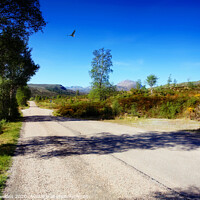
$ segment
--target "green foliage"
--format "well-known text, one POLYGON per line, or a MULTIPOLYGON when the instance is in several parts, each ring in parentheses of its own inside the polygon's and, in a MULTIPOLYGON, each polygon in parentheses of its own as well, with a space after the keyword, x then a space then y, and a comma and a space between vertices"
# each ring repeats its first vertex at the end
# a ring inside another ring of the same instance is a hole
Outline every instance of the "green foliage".
POLYGON ((3 190, 7 179, 8 173, 7 171, 11 165, 11 160, 12 156, 13 156, 17 141, 18 138, 20 133, 22 123, 20 122, 7 123, 4 121, 3 123, 1 120, 1 123, 3 127, 3 133, 0 134, 0 197, 2 194, 2 190, 3 190))
POLYGON ((160 95, 161 96, 174 95, 175 93, 175 91, 173 89, 167 88, 163 86, 159 86, 154 89, 154 93, 160 95))
POLYGON ((101 100, 105 99, 107 96, 106 92, 107 94, 108 88, 112 87, 110 83, 109 82, 109 74, 113 72, 112 68, 111 70, 112 62, 112 56, 110 52, 110 50, 104 50, 104 48, 98 50, 95 50, 93 53, 94 57, 91 64, 92 66, 91 72, 90 70, 89 73, 93 81, 92 82, 92 90, 90 94, 90 97, 95 98, 97 98, 101 100))
POLYGON ((79 96, 80 95, 80 91, 78 90, 76 90, 76 96, 79 96))
POLYGON ((10 86, 10 81, 6 80, 8 81, 2 81, 1 79, 0 86, 0 120, 3 119, 8 119, 9 117, 10 100, 10 92, 9 94, 10 86))
POLYGON ((16 99, 15 93, 13 92, 11 93, 10 91, 12 87, 11 82, 12 81, 7 80, 5 81, 0 82, 0 120, 3 119, 9 120, 13 120, 20 116, 18 109, 18 105, 16 99))
POLYGON ((24 37, 29 35, 34 32, 36 32, 42 29, 46 24, 42 16, 42 14, 40 10, 40 5, 38 0, 11 0, 13 1, 7 0, 1 0, 0 3, 1 12, 0 19, 0 30, 10 29, 11 30, 16 34, 24 37))
POLYGON ((37 95, 35 98, 35 101, 38 102, 42 100, 42 97, 37 95))
POLYGON ((97 87, 93 87, 93 88, 90 92, 88 96, 91 99, 102 100, 106 100, 109 96, 113 95, 116 91, 116 88, 115 87, 111 85, 107 85, 107 87, 103 86, 101 88, 97 87))
POLYGON ((1 12, 0 19, 0 85, 0 119, 14 120, 15 118, 19 116, 17 100, 16 99, 16 93, 18 88, 25 85, 35 73, 40 67, 34 63, 31 57, 31 50, 29 49, 27 44, 29 35, 42 29, 46 25, 41 13, 40 8, 39 1, 37 0, 26 1, 12 0, 1 0, 0 3, 1 12))
POLYGON ((22 86, 24 87, 19 87, 17 90, 16 96, 17 102, 19 106, 27 106, 27 102, 30 98, 31 94, 30 88, 29 90, 28 86, 22 86))
POLYGON ((76 118, 109 119, 118 116, 122 117, 126 115, 142 117, 167 118, 174 119, 172 118, 186 117, 190 117, 190 119, 200 118, 200 109, 199 105, 200 101, 200 87, 193 90, 189 90, 188 87, 171 87, 162 86, 154 88, 154 94, 150 96, 150 91, 145 88, 137 90, 138 89, 133 89, 130 91, 119 91, 114 93, 105 100, 104 101, 100 101, 96 99, 89 99, 86 95, 82 96, 70 97, 58 99, 54 99, 51 105, 48 100, 40 100, 39 103, 42 107, 45 107, 58 109, 58 115, 76 118))
POLYGON ((174 79, 173 85, 175 88, 177 84, 177 80, 175 79, 174 79))
POLYGON ((138 116, 137 108, 137 104, 135 103, 133 103, 131 107, 130 113, 132 114, 130 115, 137 116, 138 116))
POLYGON ((160 112, 159 112, 161 117, 166 118, 173 119, 175 118, 177 114, 181 112, 183 104, 182 106, 181 102, 168 102, 163 104, 162 104, 160 108, 160 112))
POLYGON ((138 79, 136 83, 136 88, 137 90, 141 89, 142 85, 142 83, 140 79, 138 79))
POLYGON ((31 57, 31 51, 28 47, 26 42, 19 37, 12 34, 14 33, 11 32, 3 32, 0 36, 0 67, 1 65, 0 71, 0 75, 3 80, 10 80, 11 82, 12 88, 16 88, 20 86, 24 86, 36 72, 39 68, 39 66, 34 63, 31 57))
POLYGON ((31 58, 31 50, 28 49, 26 42, 19 37, 12 34, 12 32, 3 32, 0 36, 0 75, 1 79, 0 84, 0 94, 1 92, 0 104, 1 110, 0 119, 4 118, 10 120, 12 120, 19 116, 17 100, 16 99, 16 94, 17 88, 25 85, 35 73, 38 70, 39 66, 35 64, 31 58))
POLYGON ((117 116, 121 114, 122 110, 122 108, 119 103, 118 100, 114 100, 112 104, 112 108, 114 116, 117 116))
POLYGON ((151 88, 151 94, 152 92, 152 87, 156 84, 158 79, 155 75, 152 74, 146 77, 148 78, 146 80, 148 84, 151 88))
POLYGON ((0 122, 0 135, 3 131, 3 128, 6 124, 8 122, 4 119, 3 118, 0 122))
POLYGON ((146 80, 149 86, 152 87, 156 84, 158 78, 154 75, 152 74, 146 77, 148 78, 146 80))
POLYGON ((98 88, 94 88, 89 92, 88 96, 89 98, 95 100, 95 99, 99 100, 101 95, 100 92, 101 94, 102 88, 101 90, 98 88))
POLYGON ((187 100, 186 105, 187 103, 187 107, 192 107, 196 106, 197 102, 198 104, 198 99, 195 97, 191 97, 191 98, 187 100))
POLYGON ((195 86, 193 82, 189 81, 188 82, 188 87, 192 89, 196 87, 195 86))
POLYGON ((172 81, 171 74, 170 74, 168 78, 167 83, 168 87, 169 87, 172 81))
POLYGON ((112 114, 112 109, 110 106, 103 102, 86 102, 82 101, 84 102, 79 102, 71 104, 67 104, 63 106, 60 106, 60 107, 57 112, 58 115, 75 118, 81 118, 100 119, 108 119, 113 117, 112 114))
POLYGON ((73 98, 70 98, 69 103, 71 104, 75 103, 74 102, 73 98))

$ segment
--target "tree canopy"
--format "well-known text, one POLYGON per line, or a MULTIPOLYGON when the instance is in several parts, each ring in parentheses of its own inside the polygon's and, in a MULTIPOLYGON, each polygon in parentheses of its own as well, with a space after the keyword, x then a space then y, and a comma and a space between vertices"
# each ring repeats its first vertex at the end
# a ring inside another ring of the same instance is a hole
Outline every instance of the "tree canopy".
POLYGON ((111 89, 112 87, 109 81, 109 74, 113 72, 113 71, 111 68, 113 64, 112 63, 112 59, 111 50, 107 49, 106 51, 104 48, 100 48, 102 49, 96 50, 93 53, 94 57, 91 64, 92 66, 92 68, 90 72, 89 72, 92 79, 92 92, 94 95, 99 96, 100 99, 103 99, 105 96, 107 91, 111 89))
POLYGON ((0 3, 0 119, 14 120, 19 114, 17 102, 16 97, 16 92, 19 87, 25 86, 30 79, 36 72, 40 66, 35 64, 31 57, 31 49, 28 48, 28 39, 31 34, 38 31, 43 29, 46 24, 41 14, 39 0, 1 0, 0 3))
POLYGON ((29 35, 42 29, 46 24, 42 15, 40 8, 39 0, 1 0, 0 3, 0 32, 1 32, 8 29, 13 30, 11 31, 19 36, 22 36, 29 35))
POLYGON ((14 36, 9 32, 4 32, 0 36, 0 80, 1 78, 0 85, 0 110, 1 110, 0 114, 0 118, 9 119, 13 119, 17 117, 18 113, 16 97, 16 92, 18 87, 26 85, 26 84, 39 68, 39 65, 35 64, 31 57, 31 50, 27 47, 27 43, 18 36, 14 36))
POLYGON ((148 78, 146 80, 151 89, 151 94, 152 92, 152 87, 157 83, 158 77, 156 77, 156 76, 152 74, 146 77, 148 78))
POLYGON ((35 64, 31 57, 31 50, 27 47, 27 43, 23 40, 21 39, 17 36, 12 36, 12 33, 8 32, 4 32, 0 37, 0 75, 4 80, 8 80, 12 81, 13 86, 17 87, 19 86, 26 85, 26 84, 39 68, 39 67, 40 66, 35 64))

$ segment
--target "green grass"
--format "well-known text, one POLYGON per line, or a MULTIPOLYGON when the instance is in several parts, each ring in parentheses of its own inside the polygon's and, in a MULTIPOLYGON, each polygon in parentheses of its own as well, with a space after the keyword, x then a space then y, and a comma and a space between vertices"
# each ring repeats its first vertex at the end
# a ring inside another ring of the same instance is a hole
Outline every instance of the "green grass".
POLYGON ((3 189, 4 189, 8 174, 7 172, 12 163, 11 164, 13 154, 16 147, 17 142, 20 132, 22 124, 21 120, 17 122, 13 122, 5 123, 2 128, 3 132, 1 133, 0 134, 0 196, 2 196, 3 189))

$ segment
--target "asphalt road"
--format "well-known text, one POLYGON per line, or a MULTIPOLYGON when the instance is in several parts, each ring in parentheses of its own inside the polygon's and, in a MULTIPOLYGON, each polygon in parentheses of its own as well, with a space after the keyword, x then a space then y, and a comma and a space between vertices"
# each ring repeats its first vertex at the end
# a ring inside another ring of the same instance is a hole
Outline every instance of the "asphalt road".
POLYGON ((99 199, 125 199, 129 200, 134 199, 200 199, 200 134, 195 131, 186 132, 182 131, 172 132, 159 132, 143 130, 137 128, 111 123, 95 121, 75 120, 57 117, 53 117, 51 110, 37 108, 34 102, 30 102, 30 108, 23 111, 25 119, 23 126, 21 135, 10 172, 10 176, 3 196, 8 199, 99 199))

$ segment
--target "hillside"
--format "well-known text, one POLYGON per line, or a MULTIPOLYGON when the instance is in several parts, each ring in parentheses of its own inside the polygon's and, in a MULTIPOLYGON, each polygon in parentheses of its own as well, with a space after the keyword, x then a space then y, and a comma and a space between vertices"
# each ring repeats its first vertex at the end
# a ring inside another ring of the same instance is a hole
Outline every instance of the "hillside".
MULTIPOLYGON (((161 86, 162 87, 167 88, 170 86, 172 88, 178 88, 176 89, 181 88, 185 88, 183 87, 188 88, 188 87, 193 88, 199 88, 200 86, 200 81, 187 81, 189 82, 184 82, 178 83, 174 85, 174 83, 170 84, 171 85, 166 84, 161 86)), ((155 86, 157 87, 153 87, 155 88, 159 88, 160 86, 155 86)))
POLYGON ((179 87, 184 86, 192 85, 195 86, 200 86, 200 81, 190 81, 192 82, 188 81, 190 82, 185 82, 177 84, 177 86, 181 86, 179 87))
POLYGON ((46 96, 50 97, 59 95, 63 96, 70 95, 75 95, 75 92, 71 90, 67 89, 63 86, 58 84, 28 84, 29 87, 31 91, 31 96, 34 97, 38 95, 39 96, 46 96))

